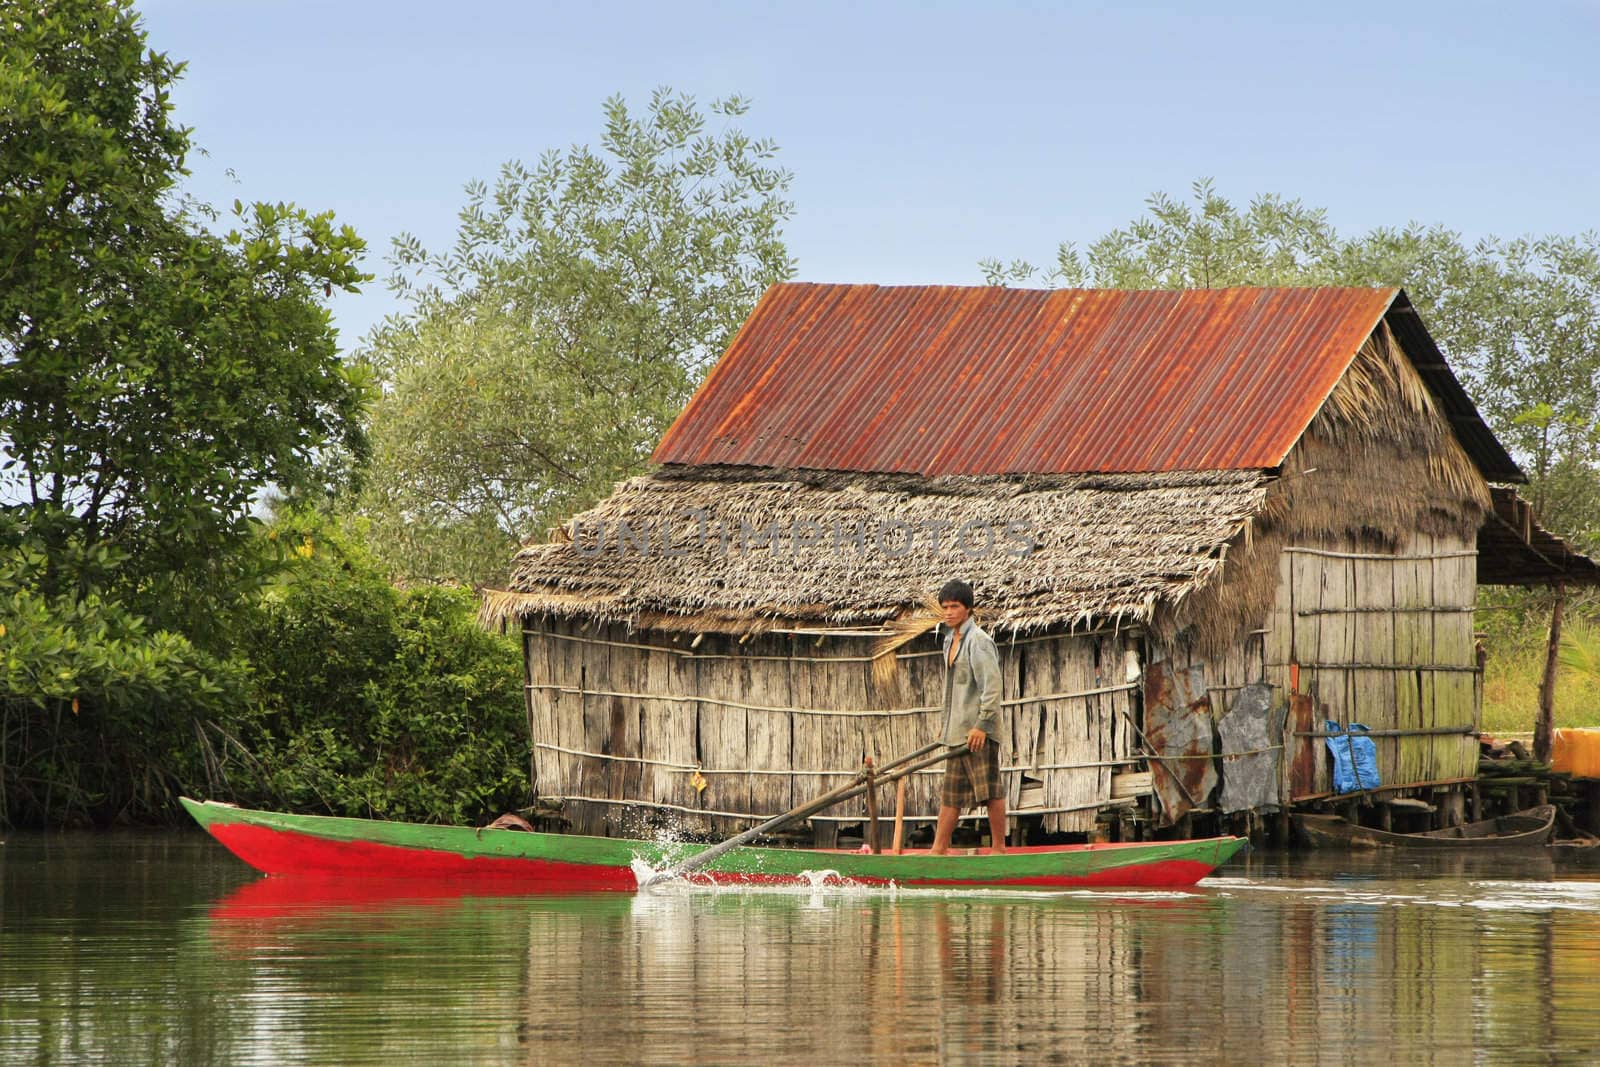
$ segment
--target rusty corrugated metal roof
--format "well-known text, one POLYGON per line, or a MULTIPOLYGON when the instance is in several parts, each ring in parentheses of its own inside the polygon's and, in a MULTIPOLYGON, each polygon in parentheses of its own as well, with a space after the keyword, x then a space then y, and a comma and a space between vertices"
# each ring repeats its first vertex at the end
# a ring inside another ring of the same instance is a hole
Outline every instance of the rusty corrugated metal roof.
MULTIPOLYGON (((1362 343, 1402 294, 1398 289, 1028 290, 993 287, 896 287, 787 283, 769 289, 726 353, 656 448, 654 462, 904 472, 927 475, 1062 472, 1131 472, 1275 467, 1311 421, 1362 343)), ((1499 458, 1468 446, 1475 459, 1519 470, 1485 432, 1499 458)))

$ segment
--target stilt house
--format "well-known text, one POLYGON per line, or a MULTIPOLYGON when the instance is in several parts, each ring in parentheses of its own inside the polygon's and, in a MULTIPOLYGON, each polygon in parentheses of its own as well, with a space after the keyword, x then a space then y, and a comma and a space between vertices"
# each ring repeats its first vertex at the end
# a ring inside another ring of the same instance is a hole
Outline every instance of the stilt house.
MULTIPOLYGON (((1365 724, 1376 740, 1383 788, 1400 793, 1467 782, 1475 774, 1483 673, 1472 622, 1478 584, 1595 580, 1596 566, 1535 525, 1512 487, 1526 478, 1484 423, 1400 289, 1239 289, 1171 292, 784 284, 770 290, 654 452, 654 469, 518 554, 509 591, 489 596, 487 615, 522 627, 535 788, 581 832, 639 832, 641 812, 733 830, 844 782, 864 761, 909 752, 937 736, 943 670, 929 597, 951 576, 974 585, 980 622, 998 639, 1004 673, 1002 758, 1013 817, 1049 832, 1140 834, 1206 813, 1261 813, 1330 794, 1327 725, 1365 724)), ((918 819, 934 814, 938 778, 916 777, 907 809, 918 819)), ((858 801, 812 820, 820 838, 863 818, 858 801)))

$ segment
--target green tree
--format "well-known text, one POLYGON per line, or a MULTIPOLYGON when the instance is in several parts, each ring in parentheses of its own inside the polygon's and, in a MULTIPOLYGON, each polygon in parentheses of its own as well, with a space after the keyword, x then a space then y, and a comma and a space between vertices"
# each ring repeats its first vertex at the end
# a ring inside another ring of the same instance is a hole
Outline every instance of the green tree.
POLYGON ((243 610, 278 562, 254 540, 253 503, 270 487, 291 494, 315 491, 325 449, 359 454, 363 377, 341 365, 325 299, 363 280, 354 263, 363 245, 348 229, 285 204, 236 205, 228 233, 212 233, 218 214, 179 195, 191 132, 174 122, 168 94, 182 67, 151 49, 129 0, 0 0, 0 763, 0 819, 48 823, 159 819, 178 788, 222 790, 239 746, 229 741, 249 703, 244 663, 231 646, 243 610))
POLYGON ((514 546, 607 492, 615 481, 640 469, 650 449, 767 286, 793 272, 779 229, 793 209, 784 197, 791 175, 774 164, 776 146, 729 125, 748 108, 738 96, 713 103, 705 114, 689 98, 660 89, 640 116, 617 97, 607 101, 600 145, 546 153, 534 168, 508 162, 494 185, 471 183, 455 244, 446 252, 430 253, 409 235, 395 241, 393 285, 411 307, 376 330, 363 354, 384 388, 370 419, 372 458, 358 506, 392 568, 407 578, 483 581, 502 577, 514 546))
POLYGON ((174 123, 168 94, 182 67, 152 50, 128 0, 0 0, 0 449, 5 456, 0 495, 46 549, 43 591, 83 596, 110 583, 162 623, 191 628, 190 610, 225 594, 237 577, 235 553, 247 543, 251 503, 267 486, 294 492, 312 484, 318 452, 330 443, 357 449, 361 382, 342 366, 324 297, 363 280, 354 263, 363 246, 349 229, 288 205, 234 205, 234 226, 223 236, 208 231, 213 215, 176 195, 191 132, 174 123), (112 548, 111 569, 91 566, 101 548, 112 548))
POLYGON ((1160 193, 1148 199, 1149 214, 1096 240, 1084 252, 1069 244, 1060 244, 1054 266, 1043 270, 1024 260, 985 260, 979 265, 990 283, 1023 282, 1110 288, 1202 288, 1247 285, 1399 285, 1408 293, 1491 426, 1531 477, 1528 492, 1544 524, 1584 543, 1600 543, 1600 297, 1600 234, 1490 239, 1468 245, 1455 230, 1413 223, 1346 238, 1336 232, 1323 211, 1277 195, 1259 195, 1242 210, 1203 180, 1195 184, 1191 204, 1160 193))

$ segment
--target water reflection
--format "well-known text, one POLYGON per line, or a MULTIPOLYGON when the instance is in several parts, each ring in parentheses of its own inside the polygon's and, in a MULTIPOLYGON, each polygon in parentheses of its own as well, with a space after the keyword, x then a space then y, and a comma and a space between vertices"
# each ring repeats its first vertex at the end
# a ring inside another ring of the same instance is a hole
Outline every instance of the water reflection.
MULTIPOLYGON (((696 1029, 656 1035, 663 1060, 709 1054, 712 1060, 786 1050, 831 1062, 843 1058, 923 1061, 989 1055, 1011 1060, 1021 1053, 1081 1046, 1085 1022, 1092 1011, 1103 1025, 1137 1005, 1134 926, 1163 912, 1187 912, 1188 920, 1170 917, 1171 929, 1204 924, 1213 903, 1205 894, 1164 893, 1099 896, 884 894, 843 891, 820 893, 771 891, 636 899, 631 941, 625 951, 624 973, 649 988, 651 998, 633 1005, 620 999, 605 1010, 623 1032, 649 1027, 655 1000, 704 1023, 696 1029)), ((597 975, 578 971, 564 992, 576 997, 597 975)), ((535 939, 538 972, 554 964, 535 939)), ((574 1051, 558 1043, 547 1050, 560 1056, 574 1051)), ((1139 1039, 1131 1035, 1121 1043, 1133 1050, 1139 1039)))
POLYGON ((1583 1061, 1600 1049, 1600 1024, 1589 1004, 1600 975, 1600 868, 1502 858, 1254 857, 1189 893, 951 894, 840 889, 733 891, 675 888, 635 895, 474 897, 435 887, 251 879, 206 853, 152 854, 131 880, 87 857, 22 863, 10 848, 0 854, 0 1061, 373 1062, 403 1058, 459 1063, 816 1061, 1149 1063, 1583 1061))

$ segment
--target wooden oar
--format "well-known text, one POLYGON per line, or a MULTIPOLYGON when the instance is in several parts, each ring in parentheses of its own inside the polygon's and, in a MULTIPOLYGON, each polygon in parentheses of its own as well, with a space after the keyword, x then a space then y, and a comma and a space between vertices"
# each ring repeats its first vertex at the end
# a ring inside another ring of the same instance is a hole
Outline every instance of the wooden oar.
MULTIPOLYGON (((640 883, 640 888, 683 875, 707 865, 731 850, 793 822, 811 815, 864 792, 869 786, 869 774, 864 770, 855 774, 850 782, 824 794, 649 876, 640 883)), ((888 763, 870 777, 872 787, 897 780, 915 772, 945 761, 967 750, 965 746, 950 748, 938 741, 888 763)))

